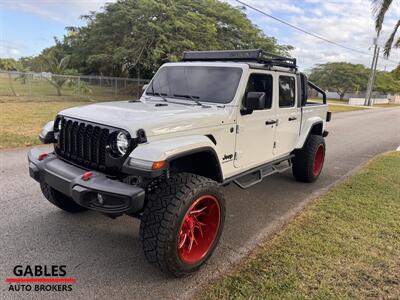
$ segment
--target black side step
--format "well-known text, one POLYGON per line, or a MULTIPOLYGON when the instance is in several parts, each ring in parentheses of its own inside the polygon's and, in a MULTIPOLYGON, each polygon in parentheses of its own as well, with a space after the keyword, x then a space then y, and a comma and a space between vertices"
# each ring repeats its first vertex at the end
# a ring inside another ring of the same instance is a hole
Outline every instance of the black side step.
POLYGON ((292 166, 291 160, 295 155, 290 155, 280 159, 250 170, 238 175, 228 179, 223 183, 233 182, 241 188, 246 189, 262 181, 266 177, 276 173, 281 173, 291 168, 292 166))

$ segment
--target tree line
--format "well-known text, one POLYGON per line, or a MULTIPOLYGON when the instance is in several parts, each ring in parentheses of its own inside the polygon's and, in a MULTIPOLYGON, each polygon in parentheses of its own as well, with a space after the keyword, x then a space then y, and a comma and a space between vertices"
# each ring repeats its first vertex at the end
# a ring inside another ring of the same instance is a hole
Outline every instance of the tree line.
MULTIPOLYGON (((90 13, 81 17, 86 21, 86 25, 79 27, 67 27, 67 34, 61 39, 55 38, 55 45, 45 49, 39 55, 32 57, 24 57, 18 60, 0 59, 0 69, 24 71, 49 72, 55 74, 72 75, 76 74, 150 78, 162 63, 180 60, 184 51, 197 50, 249 49, 260 48, 272 53, 289 56, 293 46, 279 44, 274 37, 268 36, 248 19, 244 7, 235 7, 229 4, 215 0, 169 0, 165 1, 149 0, 121 0, 106 4, 103 11, 90 13)), ((341 98, 346 92, 365 90, 367 85, 368 69, 361 65, 340 62, 314 66, 309 75, 311 79, 325 89, 337 91, 341 98)), ((383 92, 399 92, 399 67, 392 72, 378 72, 375 90, 383 92)), ((51 77, 49 82, 56 87, 58 95, 64 82, 62 78, 51 77)))
POLYGON ((76 27, 67 27, 67 34, 61 39, 55 39, 55 45, 43 50, 41 54, 35 57, 22 58, 20 61, 23 66, 33 71, 49 71, 49 67, 46 61, 50 58, 60 61, 66 56, 70 56, 68 68, 83 74, 115 76, 120 77, 138 77, 147 78, 151 77, 161 64, 170 61, 176 61, 180 59, 184 51, 200 50, 247 49, 261 48, 276 54, 288 55, 293 46, 287 45, 280 45, 275 38, 265 35, 262 30, 253 24, 247 17, 244 10, 216 0, 170 0, 166 1, 148 0, 120 0, 115 3, 107 3, 102 12, 92 12, 81 17, 86 21, 86 26, 76 27))
MULTIPOLYGON (((308 72, 309 80, 313 82, 322 88, 337 93, 342 100, 347 92, 358 92, 367 90, 368 78, 370 69, 361 64, 353 64, 345 62, 335 62, 331 63, 321 64, 317 65, 308 72)), ((400 64, 392 72, 382 71, 377 71, 374 87, 374 91, 385 93, 400 93, 400 64)))

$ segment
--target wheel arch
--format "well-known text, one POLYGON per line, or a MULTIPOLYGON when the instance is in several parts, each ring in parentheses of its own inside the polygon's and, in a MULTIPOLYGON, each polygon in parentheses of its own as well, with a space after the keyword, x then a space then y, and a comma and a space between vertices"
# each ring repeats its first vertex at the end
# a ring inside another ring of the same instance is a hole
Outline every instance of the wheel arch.
POLYGON ((309 131, 308 136, 307 134, 307 138, 310 134, 318 135, 321 135, 322 137, 323 131, 323 122, 321 121, 314 123, 309 131))
POLYGON ((222 170, 220 165, 216 151, 210 147, 203 147, 194 149, 180 153, 167 159, 169 169, 172 171, 183 172, 187 172, 206 177, 218 182, 223 182, 223 177, 222 170))
POLYGON ((222 167, 218 158, 216 146, 209 136, 201 135, 195 135, 193 136, 185 136, 177 137, 155 141, 151 141, 145 144, 141 144, 130 154, 130 158, 151 162, 162 161, 166 162, 166 169, 181 172, 187 172, 210 178, 218 182, 223 182, 223 176, 222 167))
POLYGON ((304 145, 304 144, 310 135, 319 135, 323 136, 324 128, 324 124, 322 119, 320 118, 313 118, 309 120, 302 126, 302 131, 300 135, 299 140, 295 148, 296 149, 301 149, 304 145))

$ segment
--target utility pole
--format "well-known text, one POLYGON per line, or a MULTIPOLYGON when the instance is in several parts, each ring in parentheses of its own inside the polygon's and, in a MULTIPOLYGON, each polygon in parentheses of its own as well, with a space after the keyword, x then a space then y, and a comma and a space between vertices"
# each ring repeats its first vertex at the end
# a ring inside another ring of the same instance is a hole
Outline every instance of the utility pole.
POLYGON ((373 72, 372 82, 370 92, 370 96, 368 104, 368 106, 372 106, 374 101, 373 97, 372 99, 372 94, 374 86, 376 74, 377 65, 380 51, 380 47, 378 47, 377 50, 376 56, 375 63, 374 67, 373 72))
POLYGON ((367 90, 364 105, 366 106, 370 106, 371 104, 371 97, 374 84, 376 68, 379 54, 379 50, 377 44, 378 37, 378 34, 376 38, 374 38, 374 51, 373 58, 371 66, 370 76, 369 77, 367 90))

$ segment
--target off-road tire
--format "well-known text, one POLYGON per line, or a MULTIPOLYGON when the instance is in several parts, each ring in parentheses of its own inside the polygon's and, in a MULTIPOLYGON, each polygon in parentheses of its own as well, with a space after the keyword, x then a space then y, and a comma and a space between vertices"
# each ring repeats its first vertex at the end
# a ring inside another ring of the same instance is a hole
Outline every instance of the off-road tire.
POLYGON ((310 135, 307 139, 302 149, 296 150, 295 152, 295 156, 292 160, 293 165, 292 170, 293 175, 297 181, 309 183, 314 182, 319 176, 321 172, 323 166, 325 154, 325 141, 323 137, 319 135, 310 135), (317 156, 317 151, 321 151, 318 156, 322 155, 322 161, 319 160, 320 166, 318 172, 315 172, 314 167, 316 162, 317 156))
POLYGON ((71 198, 60 192, 51 187, 47 184, 43 182, 40 186, 43 194, 49 202, 50 202, 54 205, 63 210, 70 213, 76 213, 88 210, 74 202, 71 198))
POLYGON ((217 244, 222 232, 225 216, 225 203, 223 195, 217 183, 210 179, 198 175, 187 173, 180 173, 175 175, 171 175, 170 178, 157 183, 146 195, 146 205, 141 219, 140 234, 142 245, 146 259, 152 264, 160 268, 163 272, 176 277, 183 277, 199 269, 209 258, 213 252, 217 244), (216 231, 216 235, 206 255, 196 263, 188 264, 183 261, 179 255, 178 244, 178 239, 185 216, 195 202, 204 195, 211 195, 217 199, 220 210, 219 227, 216 231))

